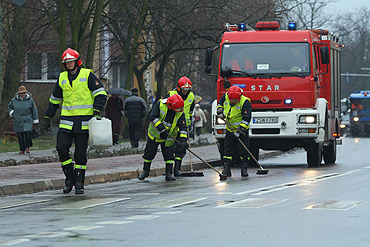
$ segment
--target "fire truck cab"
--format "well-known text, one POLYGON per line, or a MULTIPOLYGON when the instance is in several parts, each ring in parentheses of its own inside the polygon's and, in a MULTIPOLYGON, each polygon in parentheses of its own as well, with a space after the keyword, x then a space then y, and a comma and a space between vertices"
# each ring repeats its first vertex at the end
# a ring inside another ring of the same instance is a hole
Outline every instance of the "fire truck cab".
POLYGON ((340 135, 340 85, 340 50, 339 37, 325 30, 296 30, 294 23, 289 23, 289 30, 280 30, 279 22, 257 22, 255 29, 246 31, 246 25, 242 23, 237 25, 224 24, 225 31, 220 44, 214 47, 207 47, 205 62, 205 72, 212 75, 212 70, 217 72, 217 97, 212 106, 212 121, 213 133, 217 141, 221 157, 223 152, 223 141, 226 131, 225 122, 216 116, 217 102, 232 84, 238 86, 243 89, 243 95, 251 99, 252 107, 252 119, 250 125, 250 143, 251 151, 258 160, 259 149, 287 151, 300 146, 307 151, 307 162, 309 167, 316 167, 321 165, 323 156, 325 163, 334 163, 336 159, 336 145, 341 144, 340 135))

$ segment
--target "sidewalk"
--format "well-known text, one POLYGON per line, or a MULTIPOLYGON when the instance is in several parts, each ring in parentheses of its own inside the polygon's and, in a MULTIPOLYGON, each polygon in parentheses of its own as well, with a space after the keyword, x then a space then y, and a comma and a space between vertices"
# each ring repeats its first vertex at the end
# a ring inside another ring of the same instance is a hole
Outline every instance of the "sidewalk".
MULTIPOLYGON (((64 185, 64 175, 61 168, 60 162, 53 162, 49 163, 19 165, 14 166, 0 167, 0 196, 29 193, 33 193, 46 190, 61 190, 64 185)), ((114 182, 131 179, 136 179, 141 171, 143 164, 142 154, 133 154, 131 155, 92 159, 88 160, 85 185, 99 183, 114 182)), ((208 139, 210 145, 192 148, 192 151, 213 166, 220 164, 218 150, 213 137, 210 133, 202 136, 208 139)), ((52 149, 48 150, 31 151, 30 155, 20 155, 16 152, 0 154, 0 161, 8 160, 23 161, 28 159, 53 158, 57 157, 56 151, 52 149)), ((152 163, 150 176, 162 176, 164 172, 164 164, 162 155, 159 151, 152 163)), ((194 170, 210 168, 192 155, 193 166, 194 170)), ((260 150, 260 159, 280 154, 279 152, 260 150)), ((182 170, 190 171, 190 164, 189 153, 183 159, 182 170)), ((123 143, 107 149, 111 152, 124 148, 130 148, 130 143, 123 143)), ((145 148, 145 142, 140 142, 139 149, 145 148)))

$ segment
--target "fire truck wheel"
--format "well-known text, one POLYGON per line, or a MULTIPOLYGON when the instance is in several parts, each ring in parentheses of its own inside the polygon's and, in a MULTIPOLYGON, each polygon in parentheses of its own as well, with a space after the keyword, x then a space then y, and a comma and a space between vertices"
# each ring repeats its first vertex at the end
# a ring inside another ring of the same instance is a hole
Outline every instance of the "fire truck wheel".
POLYGON ((325 146, 323 149, 323 156, 325 164, 331 164, 335 163, 336 159, 336 139, 332 140, 331 140, 328 146, 325 146))
POLYGON ((308 167, 317 167, 321 165, 322 157, 322 145, 316 143, 312 143, 308 146, 307 151, 307 159, 308 167))

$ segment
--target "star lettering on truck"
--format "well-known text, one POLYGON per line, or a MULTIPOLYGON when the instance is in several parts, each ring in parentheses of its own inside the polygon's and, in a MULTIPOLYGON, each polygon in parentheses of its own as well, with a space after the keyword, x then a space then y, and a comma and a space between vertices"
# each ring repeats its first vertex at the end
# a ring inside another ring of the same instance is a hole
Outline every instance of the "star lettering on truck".
POLYGON ((251 85, 251 91, 279 91, 279 85, 251 85))

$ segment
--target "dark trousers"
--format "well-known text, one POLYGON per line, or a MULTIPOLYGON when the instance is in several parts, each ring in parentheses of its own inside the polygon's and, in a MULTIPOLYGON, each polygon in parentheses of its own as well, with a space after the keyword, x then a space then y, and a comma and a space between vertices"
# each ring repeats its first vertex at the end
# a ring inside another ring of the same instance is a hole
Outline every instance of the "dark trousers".
POLYGON ((161 145, 162 157, 163 155, 164 161, 174 160, 173 146, 169 147, 165 147, 165 142, 156 142, 152 140, 148 137, 148 142, 147 140, 146 146, 144 151, 144 155, 142 156, 144 160, 152 161, 155 157, 157 153, 158 146, 161 145))
POLYGON ((142 127, 142 123, 129 123, 129 129, 130 141, 137 142, 139 141, 141 133, 142 127))
POLYGON ((197 136, 200 136, 201 132, 201 128, 203 127, 196 127, 195 130, 196 128, 196 132, 197 136))
POLYGON ((31 131, 28 131, 24 132, 16 132, 19 144, 20 150, 21 151, 25 151, 25 148, 28 148, 33 146, 32 141, 32 133, 31 131))
POLYGON ((70 159, 71 159, 70 152, 70 147, 72 146, 73 140, 75 144, 74 160, 76 165, 86 165, 87 162, 86 153, 88 145, 88 141, 89 135, 88 133, 67 133, 59 131, 57 137, 57 149, 61 163, 70 159))
MULTIPOLYGON (((175 145, 175 159, 179 160, 183 160, 182 159, 186 154, 186 150, 180 143, 176 142, 175 141, 174 147, 175 145)), ((179 141, 180 141, 179 138, 179 133, 176 139, 179 141)))
MULTIPOLYGON (((234 135, 234 134, 228 131, 226 131, 226 133, 224 143, 224 157, 232 157, 234 150, 238 150, 239 154, 240 154, 241 158, 248 160, 249 160, 249 154, 245 149, 234 135)), ((240 135, 240 137, 239 137, 245 145, 249 150, 249 134, 247 131, 246 135, 240 135)))

